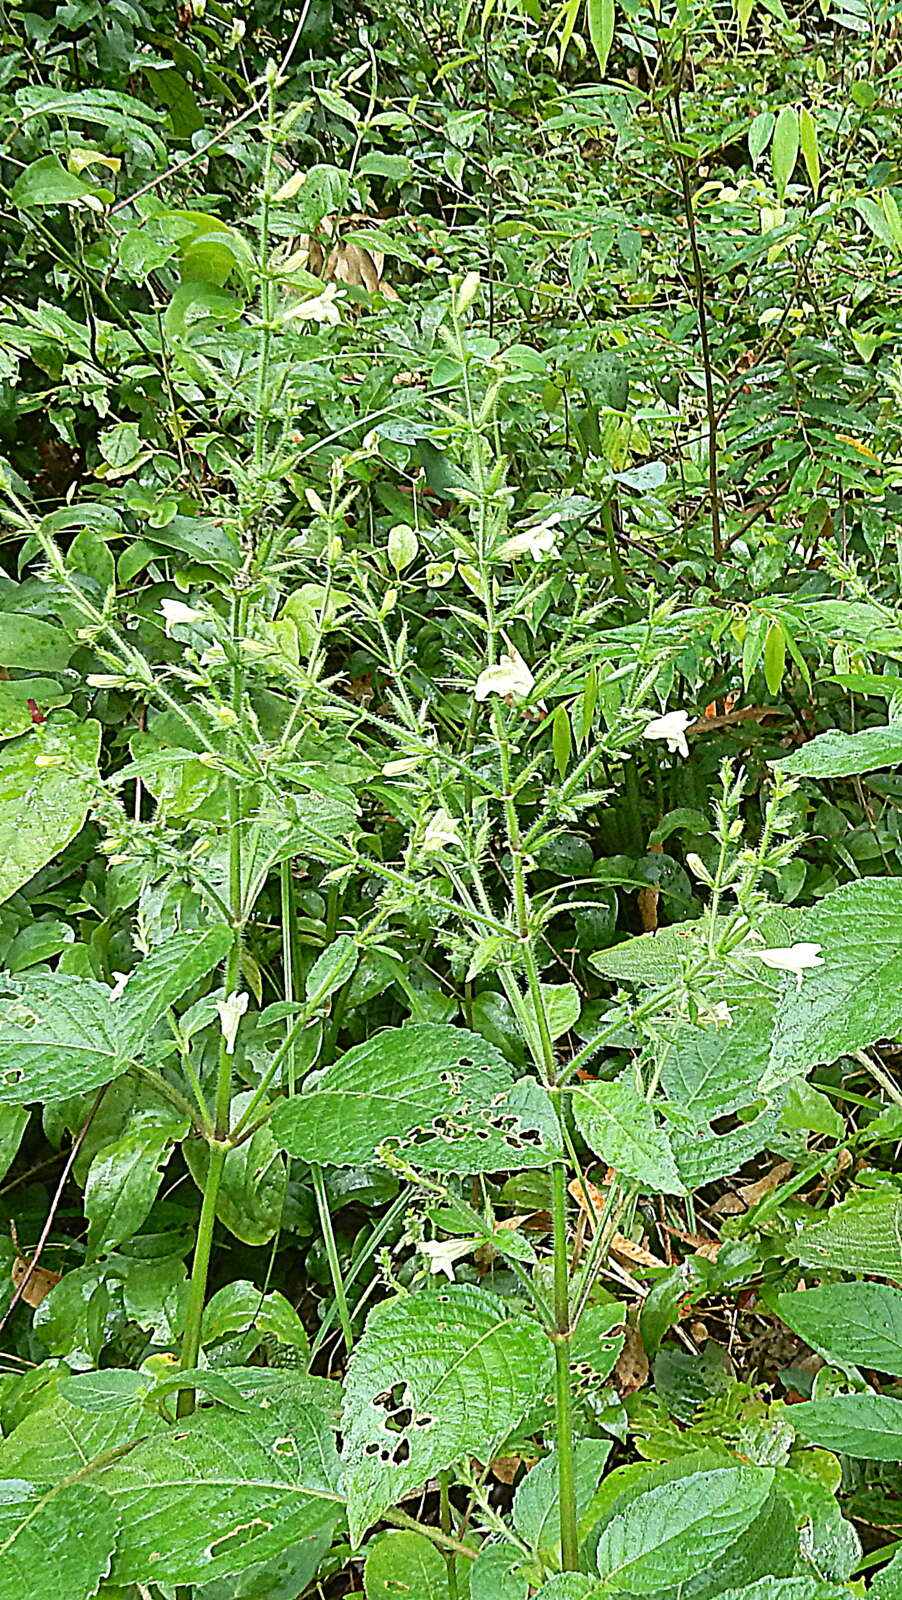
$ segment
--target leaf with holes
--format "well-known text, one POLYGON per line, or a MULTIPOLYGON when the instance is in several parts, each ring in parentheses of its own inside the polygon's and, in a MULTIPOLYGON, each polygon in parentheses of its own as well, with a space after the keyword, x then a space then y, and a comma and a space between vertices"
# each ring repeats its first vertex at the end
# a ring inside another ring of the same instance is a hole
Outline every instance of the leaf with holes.
POLYGON ((343 1465, 352 1541, 356 1543, 385 1510, 433 1476, 471 1454, 490 1461, 505 1438, 549 1390, 552 1380, 551 1346, 540 1328, 494 1296, 468 1285, 452 1285, 442 1291, 421 1291, 383 1303, 370 1314, 364 1334, 352 1352, 345 1384, 343 1465))
POLYGON ((532 1078, 515 1081, 512 1070, 498 1048, 474 1033, 445 1024, 410 1024, 384 1031, 348 1052, 315 1077, 307 1091, 277 1107, 271 1123, 276 1138, 288 1153, 322 1165, 349 1166, 371 1162, 380 1146, 387 1143, 424 1169, 454 1173, 494 1172, 510 1167, 543 1167, 560 1152, 557 1122, 546 1092, 532 1078))
POLYGON ((580 1085, 573 1093, 573 1109, 579 1129, 595 1153, 621 1173, 646 1187, 670 1194, 683 1194, 685 1188, 679 1173, 667 1131, 660 1125, 652 1105, 641 1096, 626 1076, 617 1080, 580 1085))
POLYGON ((96 1088, 122 1073, 144 1043, 148 1032, 183 993, 211 971, 221 958, 230 937, 221 924, 211 928, 174 936, 137 966, 119 1000, 112 1000, 110 988, 91 979, 55 973, 41 973, 7 982, 8 998, 0 999, 0 1102, 55 1101, 96 1088))
POLYGON ((271 1402, 247 1413, 216 1407, 196 1413, 170 1431, 147 1438, 119 1460, 100 1470, 91 1480, 108 1495, 122 1524, 112 1577, 120 1585, 165 1580, 166 1586, 201 1583, 237 1572, 272 1557, 332 1525, 342 1507, 336 1484, 338 1464, 329 1423, 311 1402, 302 1382, 293 1398, 287 1382, 271 1402))
POLYGON ((695 1473, 648 1489, 634 1498, 621 1515, 616 1516, 603 1528, 597 1547, 597 1568, 612 1590, 620 1589, 631 1595, 653 1594, 657 1590, 680 1584, 719 1557, 756 1518, 772 1490, 773 1470, 758 1467, 740 1466, 695 1473))
POLYGON ((0 1600, 22 1600, 23 1595, 40 1595, 42 1600, 90 1600, 109 1571, 117 1534, 116 1513, 106 1496, 83 1484, 46 1488, 18 1480, 0 1481, 0 1600))
POLYGON ((4 745, 0 753, 0 901, 6 901, 54 857, 80 832, 98 781, 97 766, 101 729, 96 721, 79 722, 66 711, 4 745))

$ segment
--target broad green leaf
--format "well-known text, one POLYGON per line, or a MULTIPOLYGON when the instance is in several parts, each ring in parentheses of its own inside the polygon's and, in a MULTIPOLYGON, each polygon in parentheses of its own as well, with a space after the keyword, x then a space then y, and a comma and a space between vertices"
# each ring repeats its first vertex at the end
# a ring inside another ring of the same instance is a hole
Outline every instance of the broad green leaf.
POLYGON ((37 209, 47 206, 83 206, 86 196, 109 195, 109 191, 102 191, 67 170, 56 154, 49 154, 36 160, 20 173, 11 191, 12 202, 24 210, 37 209))
POLYGON ((774 130, 776 119, 773 113, 769 111, 761 111, 753 120, 749 128, 748 139, 749 152, 753 165, 756 165, 770 141, 774 130))
POLYGON ((478 1035, 449 1025, 412 1024, 383 1031, 345 1054, 313 1079, 309 1090, 277 1106, 272 1119, 273 1135, 290 1154, 322 1165, 347 1166, 370 1162, 385 1143, 419 1166, 438 1171, 467 1173, 546 1165, 558 1147, 557 1123, 546 1093, 532 1078, 514 1082, 513 1071, 499 1051, 478 1035))
POLYGON ((902 1377, 902 1292, 886 1285, 865 1283, 841 1283, 780 1295, 774 1304, 778 1314, 806 1343, 826 1354, 828 1358, 902 1377))
POLYGON ((26 1107, 0 1104, 0 1179, 6 1174, 16 1155, 29 1120, 30 1113, 26 1107))
POLYGON ((765 1093, 821 1062, 833 1062, 841 1055, 869 1045, 881 1037, 895 1036, 902 1024, 902 879, 863 878, 840 887, 804 915, 804 940, 819 944, 824 965, 806 972, 800 989, 788 976, 778 1009, 769 1062, 761 1086, 765 1093))
POLYGON ((268 1559, 334 1522, 342 1503, 335 1487, 337 1467, 329 1426, 301 1392, 293 1401, 285 1391, 267 1407, 246 1414, 218 1407, 202 1410, 164 1434, 155 1434, 90 1479, 110 1496, 120 1521, 121 1533, 112 1574, 115 1583, 150 1583, 164 1579, 168 1585, 202 1583, 268 1559))
POLYGON ((774 762, 774 766, 791 775, 802 777, 841 777, 865 773, 902 764, 902 722, 881 726, 874 726, 852 734, 833 729, 812 739, 791 755, 774 762))
POLYGON ((90 1600, 109 1571, 117 1534, 116 1513, 106 1496, 83 1483, 48 1489, 16 1480, 0 1482, 0 1600, 22 1600, 23 1596, 40 1596, 42 1600, 90 1600))
MULTIPOLYGON (((65 670, 75 649, 75 644, 62 629, 31 615, 5 612, 0 612, 0 660, 5 668, 17 668, 41 672, 55 672, 65 670)), ((6 691, 20 690, 25 686, 20 682, 3 686, 6 691)))
POLYGON ((247 1280, 237 1280, 227 1284, 213 1295, 204 1307, 203 1326, 203 1343, 208 1344, 232 1334, 254 1331, 263 1336, 272 1335, 281 1343, 306 1353, 309 1347, 308 1336, 298 1313, 282 1293, 276 1290, 266 1293, 247 1280))
POLYGON ((768 628, 764 646, 763 663, 765 680, 771 694, 776 695, 780 690, 784 673, 786 653, 786 637, 782 625, 777 621, 773 621, 768 628))
MULTIPOLYGON (((776 1486, 791 1508, 794 1524, 800 1531, 803 1556, 823 1577, 835 1580, 848 1578, 858 1566, 862 1552, 861 1544, 853 1524, 845 1518, 834 1488, 829 1486, 814 1472, 804 1470, 805 1461, 819 1453, 804 1452, 799 1461, 799 1471, 789 1467, 777 1467, 776 1472, 776 1486)), ((836 1461, 831 1455, 827 1460, 836 1461)))
POLYGON ((626 940, 610 949, 597 952, 590 957, 590 965, 603 976, 618 981, 633 984, 668 985, 679 980, 686 961, 697 957, 700 951, 698 925, 692 921, 670 925, 658 931, 642 934, 626 940))
POLYGON ((872 1600, 902 1600, 902 1550, 898 1550, 886 1567, 874 1578, 869 1591, 872 1600))
MULTIPOLYGON (((579 1019, 581 1008, 580 998, 576 986, 570 983, 558 984, 543 984, 539 986, 549 1032, 552 1040, 556 1040, 571 1029, 579 1019)), ((524 996, 524 1025, 535 1059, 541 1059, 542 1052, 541 1035, 531 996, 524 996)))
POLYGON ((622 1513, 604 1527, 597 1548, 597 1568, 611 1590, 618 1588, 632 1595, 653 1594, 656 1590, 682 1583, 720 1555, 757 1516, 772 1490, 773 1475, 770 1469, 740 1466, 695 1473, 638 1494, 622 1513))
POLYGON ((364 1590, 367 1600, 422 1600, 430 1596, 441 1596, 447 1589, 447 1568, 445 1560, 433 1544, 421 1534, 406 1530, 386 1533, 369 1549, 364 1570, 364 1590))
MULTIPOLYGON (((515 1495, 512 1518, 515 1530, 534 1550, 554 1550, 560 1543, 558 1475, 559 1465, 557 1453, 552 1452, 531 1469, 518 1487, 515 1495)), ((576 1516, 581 1516, 590 1504, 611 1449, 610 1441, 585 1439, 576 1441, 574 1450, 576 1516)))
POLYGON ((851 1273, 874 1274, 902 1281, 902 1197, 895 1192, 885 1191, 855 1194, 839 1205, 833 1206, 823 1221, 808 1226, 794 1239, 793 1250, 803 1265, 843 1270, 851 1273))
MULTIPOLYGON (((74 1404, 60 1392, 46 1403, 31 1411, 9 1436, 0 1441, 0 1474, 7 1479, 27 1479, 39 1482, 55 1482, 67 1477, 106 1452, 128 1443, 135 1438, 163 1429, 163 1419, 138 1401, 92 1413, 74 1404)), ((149 1389, 152 1382, 136 1376, 144 1388, 149 1389)))
POLYGON ((818 133, 814 119, 807 107, 803 107, 799 114, 799 135, 801 152, 812 189, 817 192, 820 181, 820 163, 818 133))
POLYGON ((622 1174, 653 1190, 671 1194, 683 1194, 685 1189, 679 1174, 667 1132, 660 1124, 652 1107, 624 1076, 617 1081, 585 1083, 574 1089, 572 1099, 575 1118, 582 1134, 595 1153, 622 1174))
POLYGON ((596 1600, 600 1600, 604 1592, 595 1579, 581 1573, 560 1573, 551 1578, 536 1591, 535 1600, 596 1600))
POLYGON ((97 785, 97 765, 101 728, 96 721, 77 722, 69 713, 61 713, 0 749, 0 901, 6 901, 80 832, 97 785))
POLYGON ((519 1550, 506 1541, 484 1544, 469 1573, 470 1587, 470 1600, 528 1600, 530 1585, 522 1570, 524 1559, 519 1550))
POLYGON ((164 1169, 175 1142, 185 1136, 188 1123, 172 1123, 164 1125, 139 1125, 131 1128, 115 1143, 105 1146, 94 1159, 89 1170, 83 1207, 89 1223, 88 1259, 93 1259, 137 1233, 148 1216, 160 1186, 164 1169))
POLYGON ((220 959, 231 937, 221 925, 174 936, 137 966, 118 1001, 111 998, 111 989, 93 980, 55 973, 30 975, 6 984, 11 997, 0 1001, 0 1102, 55 1101, 96 1088, 119 1075, 142 1049, 150 1029, 188 987, 210 972, 220 959))
POLYGON ((772 1008, 763 1002, 746 1013, 735 1016, 731 1026, 683 1026, 673 1029, 662 1046, 661 1084, 672 1109, 700 1125, 750 1106, 756 1099, 760 1080, 767 1063, 773 1021, 772 1008))
POLYGON ((856 1458, 894 1462, 902 1461, 902 1400, 874 1394, 847 1394, 805 1403, 792 1408, 791 1419, 798 1434, 803 1438, 832 1451, 856 1458))
POLYGON ((802 1577, 766 1578, 741 1588, 723 1592, 717 1600, 850 1600, 850 1589, 807 1576, 802 1577))
POLYGON ((370 1314, 364 1334, 352 1352, 345 1385, 342 1454, 352 1540, 355 1544, 385 1509, 441 1471, 472 1454, 487 1462, 510 1432, 548 1391, 551 1380, 551 1345, 538 1325, 485 1291, 465 1285, 449 1285, 445 1290, 416 1292, 381 1304, 370 1314))
POLYGON ((782 203, 787 186, 795 167, 799 150, 799 122, 797 110, 791 106, 784 106, 778 114, 774 130, 771 148, 772 167, 778 199, 782 203))
POLYGON ((587 18, 590 38, 597 60, 600 75, 604 75, 614 35, 615 17, 615 0, 587 0, 587 18))
MULTIPOLYGON (((226 1228, 244 1243, 258 1247, 271 1241, 279 1228, 286 1195, 286 1166, 284 1158, 269 1125, 263 1124, 245 1142, 227 1151, 217 1196, 216 1215, 226 1228)), ((204 1193, 210 1158, 210 1147, 205 1140, 193 1139, 182 1147, 186 1163, 200 1191, 204 1193)), ((252 1097, 252 1091, 234 1096, 231 1109, 231 1126, 236 1126, 252 1097)))

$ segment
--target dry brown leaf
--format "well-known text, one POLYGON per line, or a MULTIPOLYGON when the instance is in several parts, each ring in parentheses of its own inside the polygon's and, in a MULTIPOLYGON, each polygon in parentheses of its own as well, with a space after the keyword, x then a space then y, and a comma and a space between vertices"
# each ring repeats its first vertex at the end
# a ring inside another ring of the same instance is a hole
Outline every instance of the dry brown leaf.
POLYGON ((710 1214, 720 1216, 729 1216, 743 1214, 747 1208, 744 1202, 738 1195, 731 1193, 725 1193, 716 1200, 709 1208, 710 1214))
POLYGON ((61 1275, 39 1265, 33 1266, 23 1255, 18 1255, 13 1263, 11 1274, 13 1285, 17 1291, 22 1282, 27 1278, 21 1297, 24 1302, 33 1308, 39 1306, 53 1287, 61 1280, 61 1275))
POLYGON ((739 1194, 749 1208, 753 1206, 774 1190, 792 1173, 793 1163, 786 1161, 778 1163, 762 1178, 754 1183, 739 1187, 739 1194))
POLYGON ((636 1243, 620 1233, 615 1233, 612 1238, 610 1248, 613 1255, 633 1265, 640 1265, 645 1267, 660 1268, 666 1267, 666 1263, 643 1246, 636 1243))
POLYGON ((648 1380, 650 1369, 648 1358, 639 1332, 635 1327, 627 1326, 624 1347, 615 1365, 613 1374, 615 1383, 621 1397, 625 1397, 641 1389, 648 1380))
POLYGON ((660 896, 660 891, 658 887, 651 885, 637 891, 637 903, 643 932, 653 932, 658 930, 658 908, 660 896))
POLYGON ((518 1454, 506 1457, 497 1458, 491 1462, 491 1474, 499 1481, 509 1486, 512 1485, 522 1464, 522 1458, 518 1454))

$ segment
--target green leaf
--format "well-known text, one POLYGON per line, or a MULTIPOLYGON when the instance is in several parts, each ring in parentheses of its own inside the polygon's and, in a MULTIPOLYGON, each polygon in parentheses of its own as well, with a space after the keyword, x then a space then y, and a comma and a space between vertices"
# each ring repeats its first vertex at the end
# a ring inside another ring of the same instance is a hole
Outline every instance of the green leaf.
POLYGON ((148 1216, 160 1186, 165 1166, 174 1145, 188 1131, 186 1123, 130 1127, 116 1142, 104 1147, 95 1157, 89 1170, 85 1192, 84 1209, 89 1223, 88 1260, 93 1259, 136 1234, 148 1216))
POLYGON ((82 1483, 47 1489, 16 1480, 0 1482, 0 1600, 21 1600, 24 1595, 40 1595, 42 1600, 90 1600, 109 1571, 117 1535, 116 1514, 107 1497, 82 1483))
POLYGON ((603 1529, 597 1546, 598 1571, 612 1590, 618 1588, 631 1595, 652 1594, 657 1590, 680 1584, 718 1558, 759 1513, 771 1492, 773 1475, 769 1469, 741 1466, 696 1473, 642 1492, 603 1529))
MULTIPOLYGON (((58 1393, 30 1413, 0 1445, 0 1474, 7 1479, 27 1479, 40 1482, 58 1481, 83 1468, 85 1463, 142 1435, 163 1429, 163 1419, 138 1402, 90 1413, 58 1393)), ((143 1387, 150 1390, 151 1380, 143 1380, 143 1387)))
POLYGON ((370 1314, 364 1334, 351 1354, 345 1388, 342 1454, 352 1542, 356 1543, 387 1508, 439 1472, 472 1454, 488 1462, 506 1437, 546 1393, 551 1381, 551 1346, 540 1327, 490 1294, 466 1285, 449 1285, 446 1290, 416 1292, 381 1304, 370 1314))
POLYGON ((738 1589, 732 1589, 719 1596, 719 1600, 850 1600, 850 1590, 812 1577, 766 1578, 738 1589))
POLYGON ((779 692, 782 682, 785 668, 786 648, 786 638, 782 625, 777 621, 772 621, 768 629, 765 640, 763 661, 765 680, 770 693, 775 695, 779 692))
POLYGON ((653 1190, 670 1194, 684 1194, 685 1190, 677 1168, 668 1134, 659 1124, 652 1107, 624 1076, 617 1081, 582 1084, 572 1092, 573 1108, 580 1131, 596 1154, 626 1176, 653 1190))
POLYGON ((36 160, 20 173, 11 191, 12 202, 23 210, 38 209, 45 206, 83 206, 85 196, 109 196, 109 191, 101 190, 67 170, 55 154, 49 154, 36 160))
POLYGON ((812 739, 791 755, 771 764, 794 777, 842 777, 865 773, 902 764, 902 722, 876 726, 851 734, 834 729, 812 739))
MULTIPOLYGON (((62 629, 31 615, 4 612, 0 614, 0 658, 4 667, 41 672, 55 672, 65 670, 75 649, 75 644, 62 629)), ((11 692, 22 685, 4 685, 4 691, 11 692)))
POLYGON ((788 976, 777 1014, 768 1066, 760 1086, 765 1093, 817 1064, 833 1062, 843 1054, 865 1047, 882 1037, 897 1035, 902 1019, 902 879, 863 879, 844 885, 804 914, 804 940, 819 944, 824 965, 806 973, 800 989, 788 976))
MULTIPOLYGON (((531 1469, 518 1487, 515 1495, 512 1517, 514 1528, 534 1550, 555 1551, 560 1540, 558 1476, 559 1464, 557 1453, 553 1451, 531 1469)), ((611 1449, 610 1440, 578 1439, 574 1445, 575 1494, 577 1516, 581 1517, 590 1504, 611 1449)))
POLYGON ((769 111, 761 111, 753 120, 749 128, 748 139, 749 152, 753 165, 756 165, 769 143, 773 133, 776 121, 774 114, 769 111))
POLYGON ((387 1143, 420 1166, 435 1171, 467 1173, 546 1165, 558 1148, 557 1122, 545 1091, 532 1078, 514 1082, 512 1070, 498 1050, 476 1034, 446 1024, 409 1024, 401 1028, 384 1030, 316 1075, 308 1090, 276 1107, 272 1121, 273 1134, 288 1153, 322 1165, 349 1166, 370 1162, 381 1145, 387 1143))
POLYGON ((101 729, 96 721, 77 722, 65 712, 0 748, 0 901, 6 901, 80 832, 97 785, 97 766, 101 729))
POLYGON ((817 127, 808 107, 803 107, 799 114, 799 135, 801 152, 812 189, 816 194, 820 181, 820 160, 817 127))
POLYGON ((261 1339, 268 1334, 289 1347, 306 1353, 309 1347, 308 1336, 298 1313, 284 1295, 277 1290, 266 1293, 247 1280, 236 1280, 226 1285, 212 1296, 204 1308, 202 1343, 206 1345, 231 1334, 253 1331, 259 1334, 261 1339))
POLYGON ((119 1075, 144 1046, 148 1032, 185 990, 211 971, 221 958, 231 935, 219 924, 207 929, 173 936, 137 966, 119 1000, 112 1000, 109 988, 93 980, 54 973, 29 975, 6 984, 12 998, 0 1000, 0 1101, 19 1103, 34 1100, 58 1100, 96 1088, 119 1075))
POLYGON ((587 16, 590 39, 597 59, 600 75, 604 75, 614 36, 615 16, 615 0, 587 0, 587 16))
POLYGON ((595 1579, 579 1573, 560 1573, 551 1578, 536 1591, 535 1600, 596 1600, 600 1600, 604 1592, 595 1579))
POLYGON ((470 1600, 528 1600, 530 1584, 522 1571, 524 1558, 518 1550, 506 1541, 484 1544, 470 1570, 470 1600))
POLYGON ((439 1596, 447 1590, 447 1569, 445 1561, 434 1545, 421 1534, 410 1531, 395 1531, 383 1535, 368 1551, 364 1572, 364 1591, 368 1600, 425 1600, 429 1596, 439 1596))
POLYGON ((407 156, 386 154, 379 152, 372 152, 363 156, 358 164, 357 171, 359 175, 372 175, 384 177, 399 182, 404 181, 412 176, 413 168, 410 160, 407 156))
POLYGON ((807 1227, 794 1239, 793 1248, 802 1264, 820 1268, 834 1268, 852 1273, 875 1274, 902 1281, 902 1198, 895 1192, 883 1191, 852 1196, 841 1204, 834 1206, 824 1220, 807 1227))
POLYGON ((780 1295, 774 1304, 778 1314, 805 1342, 832 1359, 902 1377, 902 1292, 883 1284, 866 1283, 841 1283, 780 1295))
POLYGON ((4 1177, 17 1153, 30 1117, 29 1110, 25 1107, 14 1105, 0 1105, 0 1178, 4 1177))
POLYGON ((329 1426, 300 1386, 295 1400, 285 1390, 279 1399, 248 1414, 218 1407, 196 1413, 172 1430, 144 1440, 122 1458, 96 1473, 91 1481, 109 1494, 122 1525, 112 1576, 117 1584, 165 1582, 167 1586, 207 1582, 268 1559, 333 1523, 342 1503, 336 1490, 337 1466, 329 1426))
POLYGON ((771 151, 773 175, 779 201, 783 201, 787 185, 795 168, 799 150, 799 121, 796 109, 791 106, 784 106, 778 114, 774 130, 771 151))
POLYGON ((805 1403, 792 1408, 791 1421, 801 1437, 832 1451, 856 1458, 894 1462, 902 1461, 902 1401, 884 1396, 865 1394, 848 1394, 805 1403))
MULTIPOLYGON (((286 1163, 270 1127, 264 1123, 249 1139, 226 1153, 217 1195, 216 1216, 229 1231, 244 1243, 258 1247, 269 1242, 275 1235, 280 1225, 286 1194, 286 1163)), ((210 1157, 210 1146, 205 1140, 193 1139, 182 1147, 186 1163, 199 1190, 205 1192, 210 1157)), ((231 1109, 231 1127, 236 1126, 252 1097, 252 1090, 233 1097, 231 1109)))

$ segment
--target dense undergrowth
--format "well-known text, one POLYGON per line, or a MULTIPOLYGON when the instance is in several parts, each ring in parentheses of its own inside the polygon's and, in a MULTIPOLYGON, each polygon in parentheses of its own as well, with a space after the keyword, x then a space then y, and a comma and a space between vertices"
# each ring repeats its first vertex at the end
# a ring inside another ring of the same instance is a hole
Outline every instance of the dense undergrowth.
POLYGON ((900 30, 896 4, 573 0, 549 13, 534 0, 284 8, 39 2, 3 11, 0 368, 0 1156, 6 1301, 0 1403, 0 1600, 332 1600, 351 1593, 416 1600, 837 1600, 902 1597, 902 1082, 902 600, 900 30))

